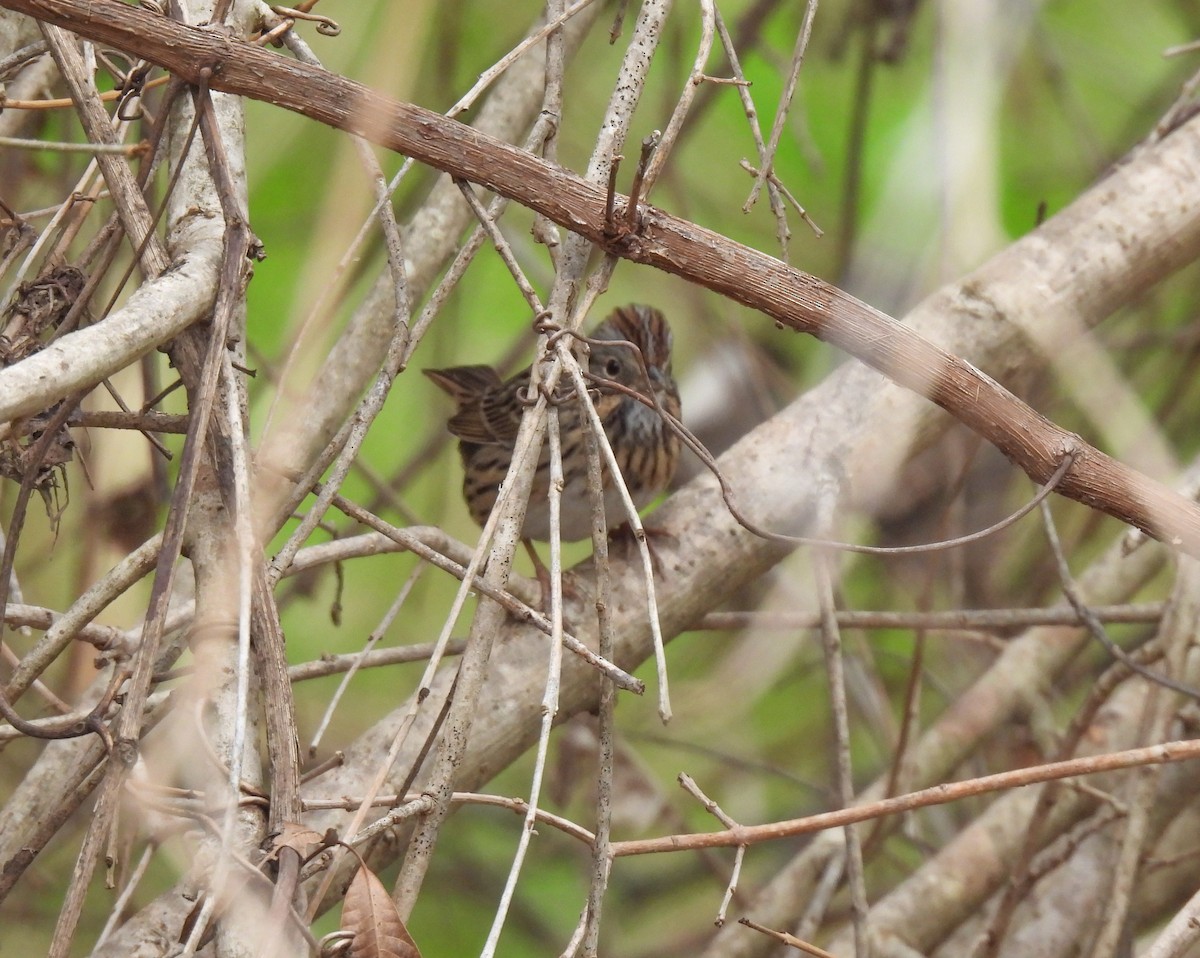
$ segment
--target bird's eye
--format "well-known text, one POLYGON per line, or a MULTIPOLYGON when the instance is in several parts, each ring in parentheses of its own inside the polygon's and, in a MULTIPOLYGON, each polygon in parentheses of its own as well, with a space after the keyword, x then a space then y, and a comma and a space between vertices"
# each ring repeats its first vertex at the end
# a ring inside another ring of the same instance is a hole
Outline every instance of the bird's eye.
POLYGON ((621 372, 621 363, 619 359, 612 357, 607 360, 605 364, 605 369, 606 375, 610 378, 614 378, 621 372))

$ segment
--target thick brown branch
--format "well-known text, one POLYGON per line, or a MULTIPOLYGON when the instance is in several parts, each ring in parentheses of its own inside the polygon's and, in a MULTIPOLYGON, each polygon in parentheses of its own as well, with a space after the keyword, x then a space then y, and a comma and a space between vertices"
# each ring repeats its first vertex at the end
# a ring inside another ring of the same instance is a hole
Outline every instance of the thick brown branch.
POLYGON ((1 5, 139 55, 196 84, 203 80, 213 89, 263 100, 350 132, 511 198, 619 256, 667 271, 763 312, 786 325, 838 346, 902 385, 929 398, 993 444, 1037 482, 1045 482, 1069 451, 1076 459, 1057 491, 1111 515, 1200 557, 1200 508, 1050 422, 978 369, 833 286, 719 234, 650 207, 642 212, 637 233, 614 231, 605 217, 605 190, 557 166, 431 111, 390 99, 358 83, 237 40, 217 30, 186 26, 116 0, 0 0, 1 5))

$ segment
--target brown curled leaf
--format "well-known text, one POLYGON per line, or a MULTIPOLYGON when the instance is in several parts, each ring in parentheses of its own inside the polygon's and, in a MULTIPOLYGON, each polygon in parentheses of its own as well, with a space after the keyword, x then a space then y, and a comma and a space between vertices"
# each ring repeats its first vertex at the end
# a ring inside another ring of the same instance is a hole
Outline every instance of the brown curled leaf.
POLYGON ((362 864, 346 892, 342 913, 342 929, 355 935, 349 950, 350 958, 421 958, 420 952, 407 930, 386 888, 374 873, 362 864))

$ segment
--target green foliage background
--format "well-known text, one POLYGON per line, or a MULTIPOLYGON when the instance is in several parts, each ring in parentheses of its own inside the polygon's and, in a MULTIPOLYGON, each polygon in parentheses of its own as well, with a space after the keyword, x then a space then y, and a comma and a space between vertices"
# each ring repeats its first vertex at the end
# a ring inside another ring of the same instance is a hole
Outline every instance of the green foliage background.
MULTIPOLYGON (((793 216, 790 261, 896 315, 1036 223, 1041 205, 1052 216, 1147 135, 1196 65, 1194 54, 1167 60, 1164 49, 1192 39, 1200 26, 1200 5, 1186 0, 1060 0, 1007 6, 1005 16, 1030 20, 1014 37, 991 114, 974 118, 988 129, 995 150, 979 159, 995 171, 996 193, 982 198, 997 229, 972 247, 974 262, 961 262, 949 243, 936 177, 908 177, 906 163, 930 164, 938 159, 943 5, 920 3, 910 24, 865 25, 867 3, 822 2, 775 171, 826 233, 819 239, 793 216), (897 62, 863 64, 871 31, 876 49, 902 31, 897 62), (862 164, 857 208, 847 208, 848 170, 862 164), (855 111, 866 110, 861 155, 851 149, 855 111)), ((650 699, 621 701, 620 732, 647 784, 645 834, 714 827, 672 784, 685 769, 734 817, 747 823, 798 816, 829 805, 828 711, 819 647, 804 636, 695 632, 669 646, 676 719, 663 729, 650 699)), ((312 371, 381 266, 378 242, 331 288, 331 271, 370 204, 369 186, 344 136, 261 103, 249 103, 247 118, 252 226, 268 251, 250 287, 250 358, 265 380, 287 360, 317 298, 332 292, 291 361, 312 371)), ((317 9, 343 26, 336 40, 305 34, 329 68, 434 109, 445 109, 520 38, 541 9, 536 2, 325 0, 317 9)), ((676 331, 676 372, 685 383, 707 356, 746 341, 762 362, 777 402, 801 392, 842 359, 818 344, 776 331, 770 322, 673 278, 625 263, 618 268, 604 307, 640 300, 667 308, 676 331)), ((751 180, 737 165, 755 151, 733 86, 708 89, 652 202, 762 250, 777 251, 774 222, 764 200, 748 215, 741 211, 751 180)), ((478 953, 519 834, 520 819, 493 809, 466 809, 447 830, 411 927, 426 957, 478 953)), ((684 954, 698 943, 721 897, 728 857, 674 856, 619 862, 607 908, 610 954, 684 954)), ((1193 450, 1194 356, 1192 277, 1184 276, 1152 302, 1120 316, 1105 332, 1178 449, 1193 450), (1155 348, 1174 337, 1184 344, 1175 354, 1155 348)), ((291 661, 359 648, 415 565, 408 556, 384 556, 305 580, 283 607, 291 661)), ((418 353, 417 366, 498 361, 529 328, 532 317, 494 253, 484 251, 418 353)), ((586 895, 585 852, 551 829, 542 829, 524 874, 500 955, 556 954, 573 926, 586 895)), ((412 368, 401 377, 367 443, 363 463, 386 481, 444 431, 445 400, 412 368)), ((582 171, 624 46, 607 44, 607 11, 570 67, 559 151, 563 164, 582 171)), ((760 31, 740 52, 762 123, 769 130, 804 5, 727 0, 719 6, 733 33, 752 7, 769 9, 760 31)), ((693 4, 677 4, 637 117, 636 138, 664 126, 690 67, 699 29, 693 4)), ((414 518, 473 542, 475 531, 458 497, 458 457, 445 441, 399 496, 414 518)), ((343 746, 407 695, 418 673, 406 667, 362 672, 317 757, 343 746)), ((68 513, 64 534, 18 571, 38 602, 61 606, 74 592, 86 535, 68 513)), ((905 631, 850 635, 847 648, 895 709, 904 689, 914 637, 905 631)), ((1004 536, 995 572, 971 596, 1001 604, 1033 604, 1030 531, 1004 536)), ((843 592, 851 608, 907 608, 913 604, 903 569, 867 561, 850 564, 843 592)), ((930 652, 927 712, 935 715, 990 657, 969 643, 937 642, 930 652)), ((385 643, 422 642, 434 638, 456 584, 427 572, 385 643)), ((862 710, 854 716, 856 773, 864 783, 888 767, 889 722, 862 710)), ((21 954, 44 948, 57 907, 32 896, 17 905, 21 954)), ((543 294, 550 279, 547 257, 528 237, 529 216, 513 208, 505 222, 507 235, 543 294)), ((576 780, 557 763, 553 810, 589 823, 588 773, 576 780)), ((338 679, 322 679, 297 689, 302 728, 312 731, 338 679)), ((743 886, 767 879, 797 846, 783 843, 750 852, 743 886)), ((417 169, 396 196, 402 214, 417 208, 434 177, 417 169)), ((74 850, 59 848, 40 859, 33 873, 53 888, 74 850)), ((500 774, 491 791, 526 795, 531 770, 527 761, 500 774)), ((1084 431, 1086 422, 1047 390, 1039 410, 1084 431)), ((273 391, 265 384, 254 391, 255 436, 272 415, 273 391)), ((909 868, 919 853, 901 836, 889 849, 896 872, 909 868)), ((344 490, 360 502, 373 499, 372 483, 359 473, 344 490)), ((1093 525, 1075 511, 1073 540, 1085 555, 1093 525)), ((102 922, 112 900, 98 891, 88 903, 93 922, 102 922)), ((21 744, 0 757, 11 770, 29 761, 21 744)), ((1017 476, 1006 495, 1028 494, 1017 476)), ((303 415, 283 401, 274 415, 303 415)), ((145 893, 172 880, 160 872, 145 893)), ((401 159, 382 155, 389 174, 401 159)))
MULTIPOLYGON (((998 242, 1017 237, 1077 195, 1146 134, 1175 96, 1193 63, 1163 58, 1163 49, 1191 38, 1200 18, 1195 4, 1096 2, 1051 2, 1029 9, 1032 20, 998 89, 997 110, 979 121, 992 127, 996 148, 998 242)), ((753 657, 757 646, 722 633, 695 633, 671 643, 670 656, 677 718, 664 730, 648 701, 623 701, 618 721, 669 810, 647 832, 714 826, 672 787, 676 772, 687 769, 738 820, 762 821, 814 811, 828 804, 827 702, 818 648, 798 637, 783 637, 778 671, 753 657), (770 676, 757 682, 735 677, 761 668, 770 676)), ((952 276, 929 266, 940 257, 940 199, 924 181, 906 196, 897 157, 907 148, 935 157, 939 10, 923 3, 910 27, 905 52, 896 64, 871 66, 856 245, 890 282, 864 281, 862 295, 895 315, 952 276)), ((839 231, 843 232, 850 134, 864 56, 860 11, 848 3, 822 5, 775 169, 827 234, 819 240, 793 216, 792 261, 801 268, 854 288, 855 273, 839 260, 839 231)), ((407 41, 415 59, 399 60, 397 95, 443 109, 514 42, 538 5, 459 4, 397 12, 395 5, 359 3, 343 11, 344 37, 320 47, 334 68, 365 78, 392 59, 396 34, 383 21, 403 18, 424 41, 407 41)), ((294 321, 306 298, 296 290, 322 229, 317 211, 332 184, 327 163, 349 151, 325 131, 254 104, 252 132, 261 121, 279 141, 253 169, 254 223, 272 253, 251 290, 255 325, 294 321)), ((719 87, 691 125, 653 202, 758 248, 776 251, 775 228, 765 203, 741 213, 750 182, 737 161, 755 156, 741 107, 732 87, 719 87)), ((472 954, 479 949, 516 843, 518 820, 493 810, 465 810, 447 834, 429 887, 411 925, 426 954, 472 954)), ((732 337, 746 337, 782 371, 789 389, 797 393, 840 359, 814 343, 779 333, 760 317, 647 269, 621 264, 606 305, 638 299, 667 307, 675 325, 681 372, 732 337)), ((679 954, 690 948, 666 927, 704 929, 719 899, 728 856, 704 866, 690 855, 619 863, 607 914, 613 954, 658 954, 664 940, 679 954)), ((529 313, 494 256, 482 256, 420 354, 429 365, 496 360, 529 328, 529 313)), ((575 922, 584 894, 584 855, 552 831, 543 829, 524 877, 501 955, 552 954, 575 922)), ((327 578, 310 601, 293 606, 286 622, 296 655, 354 646, 412 562, 385 558, 348 575, 343 627, 312 630, 333 590, 327 578)), ((570 68, 560 159, 573 169, 583 169, 622 49, 595 30, 570 68)), ((376 427, 369 456, 385 475, 441 428, 442 404, 423 379, 407 376, 389 401, 388 421, 376 427)), ((698 30, 691 5, 677 5, 634 128, 638 137, 664 124, 691 63, 698 30)), ((742 60, 764 127, 769 128, 802 11, 800 4, 780 4, 742 60)), ((446 447, 405 500, 415 512, 470 541, 474 531, 456 497, 457 459, 446 447)), ((913 640, 910 633, 857 636, 855 653, 876 667, 893 698, 902 692, 913 640)), ((979 651, 941 646, 934 650, 928 712, 935 714, 984 662, 979 651)), ((342 716, 346 732, 370 720, 407 688, 408 676, 376 674, 359 679, 353 706, 342 716)), ((418 640, 433 634, 452 584, 428 581, 394 640, 418 640)), ((886 564, 861 563, 846 589, 863 597, 862 608, 897 607, 896 585, 886 564)), ((886 768, 889 736, 862 714, 856 717, 856 769, 865 782, 886 768)), ((547 259, 527 240, 527 217, 512 211, 507 232, 544 292, 547 259)), ((754 849, 742 882, 748 888, 768 878, 794 848, 754 849)), ((528 789, 528 766, 505 771, 492 790, 518 796, 528 789)), ((300 693, 314 714, 328 695, 323 682, 300 693)), ((576 793, 561 811, 587 822, 586 796, 576 793)), ((420 176, 398 205, 411 209, 429 181, 420 176)), ((722 3, 722 14, 732 26, 750 4, 722 3)), ((900 863, 916 852, 900 839, 892 851, 900 863)), ((1018 600, 997 584, 993 597, 1018 600)))

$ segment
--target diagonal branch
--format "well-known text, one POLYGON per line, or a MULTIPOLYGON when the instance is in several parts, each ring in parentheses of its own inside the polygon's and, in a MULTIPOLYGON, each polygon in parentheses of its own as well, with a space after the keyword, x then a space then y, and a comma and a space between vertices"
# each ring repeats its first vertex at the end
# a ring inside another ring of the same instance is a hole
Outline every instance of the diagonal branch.
MULTIPOLYGON (((615 230, 605 217, 605 190, 562 168, 431 111, 391 99, 353 81, 292 60, 210 29, 187 26, 115 0, 3 0, 2 5, 137 54, 196 84, 203 79, 214 89, 264 100, 347 131, 516 200, 618 256, 665 270, 770 315, 779 322, 838 346, 905 387, 929 398, 997 447, 1035 481, 1045 483, 1069 451, 1077 458, 1058 488, 1062 494, 1114 516, 1192 554, 1200 556, 1200 508, 1047 420, 976 367, 835 287, 707 229, 647 206, 634 233, 615 230)), ((1192 259, 1200 239, 1200 202, 1184 195, 1186 236, 1160 253, 1155 267, 1164 272, 1192 259)), ((0 375, 0 420, 31 410, 30 396, 15 393, 9 377, 20 365, 0 375)), ((1200 133, 1195 123, 1177 131, 1159 146, 1170 150, 1172 141, 1195 139, 1200 133)), ((1053 236, 1053 221, 1030 238, 1053 236)), ((1113 190, 1114 175, 1097 189, 1113 190)))

